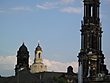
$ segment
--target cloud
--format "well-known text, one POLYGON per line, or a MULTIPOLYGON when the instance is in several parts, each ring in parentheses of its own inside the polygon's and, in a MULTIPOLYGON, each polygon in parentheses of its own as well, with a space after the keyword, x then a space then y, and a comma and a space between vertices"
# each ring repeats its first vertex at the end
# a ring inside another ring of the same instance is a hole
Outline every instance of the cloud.
POLYGON ((40 4, 37 4, 36 7, 40 9, 47 10, 52 9, 56 9, 58 11, 65 13, 74 13, 78 14, 81 13, 81 9, 83 9, 78 7, 77 8, 70 6, 68 6, 72 4, 70 3, 75 4, 73 2, 76 0, 58 0, 57 2, 57 0, 54 2, 44 2, 40 4), (67 4, 68 4, 69 5, 67 5, 67 4))
POLYGON ((109 74, 110 72, 110 59, 109 55, 105 55, 107 56, 105 59, 105 66, 106 64, 108 71, 109 69, 109 74))
POLYGON ((0 56, 0 75, 5 76, 15 75, 14 74, 14 70, 16 62, 16 56, 0 56))
POLYGON ((0 65, 0 71, 1 69, 4 70, 12 70, 10 69, 14 70, 14 66, 16 63, 16 57, 14 56, 0 56, 0 63, 1 67, 0 65))
MULTIPOLYGON (((66 70, 68 66, 72 66, 75 73, 76 72, 77 72, 78 67, 78 63, 76 62, 68 62, 66 63, 58 61, 46 59, 44 59, 44 64, 47 65, 48 71, 61 72, 66 72, 66 70)), ((7 76, 12 75, 14 75, 14 70, 16 63, 17 59, 16 61, 16 56, 0 56, 0 74, 5 75, 9 75, 7 76)), ((32 65, 33 61, 31 58, 29 61, 30 65, 32 65)))
POLYGON ((33 10, 29 7, 18 6, 18 7, 9 8, 12 10, 17 11, 29 11, 33 10))
POLYGON ((50 2, 45 2, 37 4, 36 7, 42 9, 46 10, 49 9, 59 8, 63 6, 65 6, 65 4, 69 4, 74 2, 74 0, 57 0, 53 2, 52 1, 50 2))
POLYGON ((76 0, 59 0, 63 3, 64 3, 68 4, 74 2, 76 0))
POLYGON ((46 3, 38 4, 36 6, 37 8, 47 10, 47 9, 51 9, 55 8, 55 3, 45 2, 46 3))
POLYGON ((63 72, 66 72, 66 70, 68 66, 72 66, 75 73, 76 71, 77 73, 78 67, 78 63, 76 62, 68 62, 66 63, 52 60, 44 59, 44 62, 47 66, 49 71, 63 72))
MULTIPOLYGON (((46 59, 43 59, 43 63, 47 66, 48 71, 62 72, 66 72, 66 70, 68 66, 72 66, 75 73, 76 72, 78 71, 78 62, 66 62, 66 63, 58 61, 46 59)), ((30 65, 34 62, 31 58, 30 60, 30 65)))
POLYGON ((20 6, 16 6, 18 7, 14 7, 10 8, 12 7, 6 8, 0 8, 0 13, 4 13, 17 12, 15 11, 20 12, 32 11, 34 9, 30 7, 20 6))
POLYGON ((16 56, 0 56, 0 64, 15 64, 16 62, 16 56))
POLYGON ((65 13, 79 13, 80 12, 80 8, 74 8, 70 6, 72 5, 73 6, 75 0, 57 0, 48 2, 45 1, 37 3, 34 7, 28 6, 18 6, 6 8, 4 9, 0 9, 0 13, 3 13, 4 11, 9 12, 17 12, 15 11, 19 12, 23 12, 30 11, 34 10, 34 8, 45 10, 54 10, 59 12, 60 11, 64 12, 65 13), (69 6, 71 7, 68 7, 69 6))
MULTIPOLYGON (((72 66, 73 67, 73 71, 76 72, 78 72, 78 62, 76 61, 77 62, 72 61, 74 62, 68 62, 64 63, 66 62, 54 61, 56 60, 43 59, 44 64, 48 66, 47 67, 48 71, 61 72, 67 72, 67 70, 68 66, 72 66)), ((0 56, 0 74, 3 75, 7 76, 14 75, 14 70, 16 63, 16 56, 0 56)), ((33 62, 34 62, 31 58, 29 61, 29 62, 31 66, 33 62)), ((110 65, 108 64, 106 64, 108 69, 109 69, 110 72, 110 65)))
POLYGON ((81 13, 81 8, 70 7, 66 7, 62 9, 59 11, 66 13, 74 13, 78 14, 81 13))

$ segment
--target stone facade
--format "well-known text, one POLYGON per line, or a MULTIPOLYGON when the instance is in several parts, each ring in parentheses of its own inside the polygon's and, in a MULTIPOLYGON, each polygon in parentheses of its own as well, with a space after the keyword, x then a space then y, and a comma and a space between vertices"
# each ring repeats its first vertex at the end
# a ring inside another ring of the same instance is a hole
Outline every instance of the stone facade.
POLYGON ((35 73, 47 71, 47 66, 42 63, 33 63, 30 68, 31 70, 30 71, 31 73, 35 73))

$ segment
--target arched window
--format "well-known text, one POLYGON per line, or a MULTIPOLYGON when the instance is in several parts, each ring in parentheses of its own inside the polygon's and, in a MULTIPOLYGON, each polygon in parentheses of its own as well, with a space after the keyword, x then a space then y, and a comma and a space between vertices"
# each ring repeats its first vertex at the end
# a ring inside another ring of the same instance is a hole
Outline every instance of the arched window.
POLYGON ((38 58, 40 58, 41 53, 38 53, 38 58))

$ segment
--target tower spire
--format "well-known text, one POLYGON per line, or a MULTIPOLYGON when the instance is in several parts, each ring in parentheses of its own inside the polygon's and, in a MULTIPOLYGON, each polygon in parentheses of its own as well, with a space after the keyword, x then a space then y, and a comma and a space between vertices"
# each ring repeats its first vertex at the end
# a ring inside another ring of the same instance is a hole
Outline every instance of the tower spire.
POLYGON ((38 46, 40 46, 40 40, 38 40, 38 46))

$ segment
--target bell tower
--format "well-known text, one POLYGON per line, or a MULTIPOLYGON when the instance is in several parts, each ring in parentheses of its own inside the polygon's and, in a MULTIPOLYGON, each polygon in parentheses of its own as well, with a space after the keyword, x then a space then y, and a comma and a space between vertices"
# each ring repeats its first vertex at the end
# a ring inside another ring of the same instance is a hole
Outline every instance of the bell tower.
POLYGON ((91 78, 96 78, 98 74, 102 73, 104 74, 108 74, 108 70, 106 69, 106 65, 104 64, 104 60, 105 58, 103 53, 102 52, 102 33, 103 33, 100 21, 99 14, 100 0, 86 0, 82 1, 84 2, 84 16, 82 21, 81 22, 81 47, 80 52, 78 56, 79 62, 79 69, 81 65, 82 67, 82 73, 83 79, 88 77, 91 78))
POLYGON ((17 52, 17 65, 15 67, 15 74, 17 75, 18 72, 24 69, 29 70, 29 53, 27 48, 24 44, 24 42, 17 52))
POLYGON ((36 73, 43 72, 47 71, 47 67, 48 66, 44 65, 42 57, 42 52, 43 52, 41 47, 40 46, 39 42, 38 45, 35 50, 35 54, 34 63, 31 65, 30 70, 31 68, 30 72, 32 73, 36 73))
POLYGON ((35 50, 35 56, 34 63, 42 63, 43 62, 42 57, 42 47, 41 49, 39 42, 38 45, 35 50))

